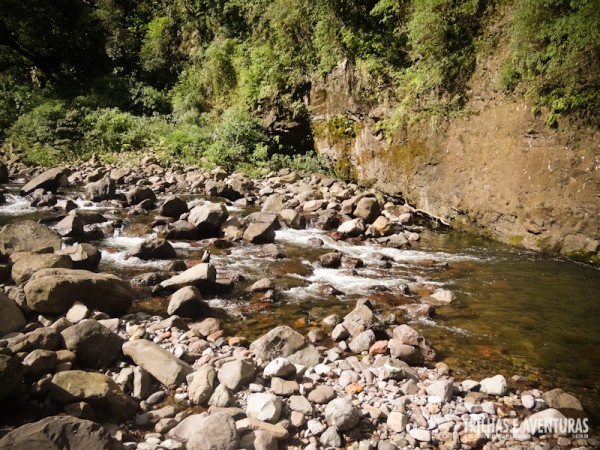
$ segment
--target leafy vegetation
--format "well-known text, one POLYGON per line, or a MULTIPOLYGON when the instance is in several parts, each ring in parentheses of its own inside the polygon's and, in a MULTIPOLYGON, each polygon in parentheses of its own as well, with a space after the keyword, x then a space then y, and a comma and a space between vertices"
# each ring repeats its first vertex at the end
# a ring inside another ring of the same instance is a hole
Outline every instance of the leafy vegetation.
MULTIPOLYGON (((534 111, 545 111, 547 126, 557 126, 566 114, 597 123, 597 111, 600 104, 600 10, 593 0, 317 0, 97 0, 93 2, 26 0, 0 0, 0 141, 21 149, 30 164, 52 164, 58 161, 149 148, 166 161, 180 160, 256 170, 290 166, 311 171, 323 167, 305 139, 295 146, 285 138, 286 123, 306 123, 311 111, 305 100, 312 79, 325 76, 344 59, 353 72, 354 95, 366 104, 388 103, 392 113, 378 124, 385 136, 391 136, 397 128, 417 119, 438 123, 462 109, 482 43, 494 33, 487 31, 498 10, 509 10, 508 25, 502 30, 510 44, 510 55, 499 73, 500 86, 508 93, 523 87, 536 104, 534 111)), ((335 135, 350 136, 355 132, 347 116, 338 116, 329 123, 335 135)))

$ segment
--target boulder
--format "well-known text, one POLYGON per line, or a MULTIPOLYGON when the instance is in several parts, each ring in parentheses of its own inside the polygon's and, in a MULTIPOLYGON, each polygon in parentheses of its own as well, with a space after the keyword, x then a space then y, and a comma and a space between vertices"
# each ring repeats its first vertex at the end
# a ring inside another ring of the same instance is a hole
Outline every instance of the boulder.
POLYGON ((11 276, 17 285, 23 284, 29 280, 33 274, 42 269, 49 268, 58 268, 73 269, 73 262, 69 256, 58 254, 30 254, 18 260, 12 267, 11 276))
POLYGON ((162 288, 176 290, 188 286, 194 286, 200 289, 213 287, 216 280, 216 270, 213 265, 206 263, 202 263, 196 265, 189 269, 181 273, 161 282, 160 285, 162 288))
POLYGON ((278 450, 279 448, 276 438, 267 431, 260 430, 256 430, 251 432, 244 435, 240 441, 240 448, 243 448, 247 450, 278 450))
POLYGON ((185 418, 177 425, 168 432, 168 436, 173 437, 183 442, 187 442, 203 420, 207 417, 207 413, 200 414, 192 414, 185 418))
POLYGON ((375 333, 371 330, 367 330, 362 332, 355 336, 349 344, 349 348, 355 353, 360 353, 364 351, 368 351, 371 346, 376 340, 375 333))
POLYGON ((0 401, 2 401, 11 395, 23 380, 23 367, 20 361, 16 358, 0 354, 0 380, 3 380, 0 384, 0 401))
POLYGON ((356 218, 347 221, 341 224, 337 229, 338 232, 345 236, 350 237, 358 237, 366 231, 366 226, 364 220, 360 218, 356 218))
POLYGON ((480 383, 480 391, 489 395, 494 395, 501 396, 505 394, 507 390, 507 382, 504 376, 499 374, 493 377, 483 379, 480 383))
POLYGON ((229 216, 226 206, 222 203, 207 203, 194 207, 189 213, 188 221, 194 225, 203 236, 213 236, 218 234, 221 226, 225 222, 229 216))
POLYGON ((369 302, 358 301, 355 307, 355 309, 345 316, 342 323, 345 329, 349 332, 351 336, 355 336, 364 331, 369 329, 378 324, 378 321, 369 302))
POLYGON ((243 234, 243 240, 255 244, 261 244, 270 243, 274 242, 275 238, 275 232, 271 224, 265 223, 256 222, 250 224, 243 234))
POLYGON ((193 369, 186 363, 182 361, 158 345, 150 341, 143 339, 129 341, 123 344, 122 349, 123 353, 128 356, 139 366, 148 372, 164 385, 170 388, 174 388, 182 382, 188 374, 192 373, 193 369))
POLYGON ((214 391, 216 373, 212 366, 205 364, 193 373, 193 378, 188 388, 188 394, 190 401, 196 404, 203 404, 210 398, 214 391))
POLYGON ((4 163, 0 162, 0 183, 4 184, 9 182, 9 171, 7 167, 4 163))
POLYGON ((426 391, 429 396, 436 397, 439 401, 444 402, 449 402, 452 400, 453 388, 453 384, 451 380, 438 380, 427 386, 426 391))
POLYGON ((24 288, 27 304, 31 310, 41 313, 59 314, 67 311, 75 301, 79 301, 91 309, 97 309, 110 314, 124 312, 132 305, 132 291, 130 285, 116 276, 109 274, 97 274, 89 271, 65 269, 42 269, 34 274, 24 288))
POLYGON ((120 422, 128 419, 134 415, 137 409, 137 403, 122 391, 110 377, 100 373, 86 372, 78 370, 57 372, 53 377, 50 386, 49 396, 50 400, 63 404, 67 404, 82 401, 88 403, 92 407, 97 418, 102 421, 115 422, 120 422))
POLYGON ((63 237, 78 237, 84 235, 84 223, 77 216, 73 215, 68 215, 56 224, 56 228, 59 234, 63 237))
POLYGON ((170 243, 166 239, 156 238, 151 238, 145 240, 133 248, 129 253, 129 255, 143 260, 160 259, 173 259, 177 257, 176 251, 170 243))
POLYGON ((578 399, 572 395, 567 393, 560 389, 554 389, 544 393, 543 398, 546 402, 549 407, 560 410, 569 409, 583 411, 583 407, 578 399))
POLYGON ((268 378, 276 377, 285 378, 290 377, 296 374, 296 369, 294 365, 285 358, 280 357, 273 360, 264 368, 263 373, 263 377, 268 378))
POLYGON ((278 396, 268 393, 253 393, 248 396, 247 401, 246 413, 247 417, 271 423, 275 423, 280 419, 282 408, 282 401, 278 396))
POLYGON ((244 232, 246 228, 246 223, 244 219, 236 216, 230 218, 223 223, 221 227, 221 231, 224 238, 233 241, 237 241, 242 240, 244 232))
POLYGON ((343 431, 352 429, 357 425, 360 419, 360 412, 358 408, 353 405, 351 401, 346 398, 340 397, 329 402, 325 408, 324 414, 327 421, 330 426, 333 426, 343 431))
POLYGON ((167 239, 182 240, 194 240, 199 238, 200 234, 197 228, 189 222, 185 220, 178 220, 168 226, 168 229, 165 236, 167 239))
POLYGON ((375 198, 371 197, 362 197, 358 202, 355 208, 353 213, 354 217, 362 219, 367 223, 373 223, 381 213, 381 208, 379 204, 375 198))
POLYGON ((61 254, 69 256, 72 261, 73 269, 86 270, 94 272, 98 270, 99 264, 101 260, 101 252, 94 246, 90 244, 84 243, 82 244, 75 244, 74 246, 68 247, 56 252, 56 254, 61 254))
POLYGON ((153 205, 156 203, 157 199, 155 193, 150 188, 141 186, 135 186, 128 191, 126 195, 127 202, 130 206, 137 205, 147 200, 153 205))
POLYGON ((46 171, 32 179, 21 188, 20 195, 23 196, 27 195, 38 189, 42 189, 48 192, 56 192, 70 172, 67 168, 56 167, 46 171))
POLYGON ((186 450, 237 450, 239 447, 239 440, 235 422, 232 417, 225 413, 215 413, 203 419, 191 435, 186 446, 186 450))
POLYGON ((244 386, 249 384, 254 378, 255 372, 254 364, 249 360, 243 359, 234 359, 236 360, 229 361, 222 365, 218 373, 218 381, 232 391, 236 392, 244 386))
POLYGON ((163 203, 160 208, 159 213, 160 215, 168 217, 172 217, 177 219, 183 214, 189 211, 188 207, 187 202, 179 197, 175 196, 169 196, 163 203))
POLYGON ((53 351, 40 349, 36 349, 29 353, 23 360, 23 366, 27 368, 27 377, 31 380, 37 380, 46 374, 48 374, 53 372, 57 363, 57 353, 53 351))
POLYGON ((183 317, 196 318, 206 314, 209 310, 209 306, 205 303, 199 290, 193 286, 185 286, 174 293, 170 298, 167 310, 168 314, 173 315, 178 315, 183 317))
POLYGON ((338 252, 330 252, 325 254, 324 254, 319 257, 319 261, 322 267, 329 268, 336 268, 340 267, 342 260, 342 253, 338 252))
POLYGON ((280 326, 273 329, 253 342, 249 348, 253 353, 265 363, 279 357, 287 357, 291 355, 306 346, 306 342, 303 336, 288 326, 280 326))
POLYGON ((97 202, 114 199, 116 196, 116 187, 115 180, 107 176, 102 179, 94 182, 92 182, 87 184, 84 189, 85 195, 86 200, 97 202))
POLYGON ((279 218, 285 223, 288 228, 297 229, 306 229, 306 221, 305 217, 296 211, 292 209, 283 209, 279 214, 279 218))
POLYGON ((58 350, 61 344, 61 340, 59 332, 56 329, 47 327, 42 327, 25 334, 17 336, 8 340, 8 346, 14 353, 34 351, 35 349, 58 350))
POLYGON ((537 433, 546 434, 554 432, 556 433, 560 431, 561 426, 564 427, 564 421, 568 418, 555 408, 549 408, 533 414, 526 418, 521 424, 518 430, 527 434, 539 434, 537 433))
POLYGON ((418 365, 424 363, 424 358, 420 351, 417 348, 410 345, 404 344, 402 342, 395 339, 389 339, 387 346, 390 351, 390 355, 394 358, 398 359, 407 363, 411 365, 418 365))
POLYGON ((60 235, 46 226, 30 220, 26 220, 6 225, 0 230, 0 253, 9 254, 16 252, 32 252, 49 247, 55 250, 59 250, 61 246, 61 239, 60 235))
POLYGON ((0 450, 62 450, 67 449, 124 450, 125 448, 119 441, 115 439, 100 425, 91 421, 77 418, 68 416, 50 416, 36 422, 24 425, 10 432, 0 440, 0 450))
POLYGON ((430 343, 419 333, 414 329, 407 325, 403 324, 394 328, 393 333, 393 339, 397 340, 401 344, 410 345, 418 349, 426 362, 431 362, 435 360, 437 356, 437 352, 431 343, 430 343))
POLYGON ((0 292, 0 338, 7 334, 20 331, 26 324, 26 320, 21 310, 16 303, 5 295, 0 292))
POLYGON ((108 367, 120 356, 123 339, 95 320, 89 319, 80 322, 66 329, 61 332, 66 348, 76 354, 78 362, 85 367, 99 369, 108 367))
POLYGON ((269 196, 264 203, 260 211, 264 213, 276 214, 280 213, 283 209, 284 201, 283 195, 276 193, 269 196))

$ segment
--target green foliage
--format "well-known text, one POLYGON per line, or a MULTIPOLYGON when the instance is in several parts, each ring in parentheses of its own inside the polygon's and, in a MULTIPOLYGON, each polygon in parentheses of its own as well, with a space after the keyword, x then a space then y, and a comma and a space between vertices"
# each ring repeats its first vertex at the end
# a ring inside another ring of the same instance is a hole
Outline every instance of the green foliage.
POLYGON ((516 4, 516 10, 510 33, 512 56, 510 63, 515 71, 528 83, 531 94, 539 104, 549 109, 550 113, 546 121, 549 126, 556 126, 559 115, 573 113, 597 123, 597 112, 600 105, 600 9, 594 0, 524 0, 516 4))

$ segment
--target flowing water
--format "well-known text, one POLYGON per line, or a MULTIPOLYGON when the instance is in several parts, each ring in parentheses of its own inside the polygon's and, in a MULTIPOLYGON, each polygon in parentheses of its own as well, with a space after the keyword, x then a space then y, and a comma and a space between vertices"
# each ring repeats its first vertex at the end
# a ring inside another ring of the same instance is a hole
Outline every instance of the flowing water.
MULTIPOLYGON (((286 259, 261 256, 261 246, 238 244, 226 249, 209 247, 203 242, 172 242, 183 260, 198 260, 207 247, 212 253, 211 260, 220 275, 233 276, 240 280, 231 294, 209 297, 207 301, 224 321, 227 333, 254 338, 276 325, 287 324, 304 333, 331 313, 343 315, 351 310, 358 299, 368 298, 385 314, 393 314, 417 328, 435 345, 458 378, 480 378, 500 373, 508 377, 521 374, 530 386, 539 386, 546 389, 558 387, 575 394, 582 402, 596 424, 600 407, 600 271, 568 261, 516 249, 467 234, 424 230, 420 243, 411 250, 400 250, 368 244, 333 241, 326 233, 310 228, 306 230, 281 229, 276 232, 276 243, 286 259), (457 299, 449 305, 438 307, 433 319, 411 319, 402 312, 407 305, 417 302, 419 295, 405 295, 406 284, 416 293, 441 287, 452 290, 457 299), (363 261, 365 267, 332 269, 320 268, 317 262, 320 255, 334 250, 363 261), (280 294, 276 303, 267 303, 243 290, 252 283, 264 277, 271 278, 280 294), (323 240, 323 247, 311 246, 311 237, 323 240)), ((149 227, 152 217, 125 215, 113 208, 105 211, 124 218, 125 226, 110 237, 96 243, 103 251, 101 270, 110 271, 127 279, 144 272, 163 270, 170 264, 165 261, 143 261, 125 256, 127 251, 154 231, 149 227)), ((40 219, 48 215, 29 207, 29 203, 15 195, 7 194, 7 204, 0 206, 0 224, 28 218, 40 219)), ((139 289, 134 309, 165 314, 168 298, 154 296, 146 289, 139 289)), ((252 211, 232 207, 229 212, 243 215, 252 211)), ((78 200, 79 207, 94 208, 99 206, 78 200)))

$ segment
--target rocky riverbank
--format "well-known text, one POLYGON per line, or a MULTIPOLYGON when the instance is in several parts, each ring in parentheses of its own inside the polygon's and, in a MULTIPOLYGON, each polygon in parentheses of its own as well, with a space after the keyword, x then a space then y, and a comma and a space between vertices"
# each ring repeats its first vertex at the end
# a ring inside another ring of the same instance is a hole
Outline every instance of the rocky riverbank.
MULTIPOLYGON (((257 305, 276 303, 280 294, 270 272, 249 281, 211 261, 211 252, 246 247, 255 258, 287 261, 279 246, 274 243, 276 230, 315 227, 337 242, 371 242, 382 247, 379 256, 368 261, 339 251, 323 251, 317 264, 326 269, 352 271, 367 264, 382 272, 392 264, 384 249, 408 249, 420 240, 419 216, 395 199, 318 175, 305 178, 288 170, 256 180, 245 175, 180 167, 163 168, 147 157, 136 167, 108 167, 93 163, 44 171, 14 166, 0 169, 0 181, 23 180, 18 192, 33 211, 44 214, 43 221, 16 221, 0 230, 1 274, 5 295, 0 295, 0 367, 3 433, 0 448, 270 449, 275 448, 487 448, 594 448, 600 444, 585 428, 562 431, 542 428, 544 423, 558 427, 564 417, 586 417, 579 400, 559 389, 545 392, 529 388, 526 379, 493 374, 484 379, 456 381, 445 363, 436 363, 437 351, 418 331, 403 323, 403 316, 381 308, 373 298, 360 299, 348 315, 325 315, 304 336, 288 326, 277 326, 251 342, 248 336, 228 335, 209 299, 213 294, 231 295, 241 283, 257 305), (127 257, 141 268, 134 278, 98 271, 103 253, 93 243, 122 231, 131 217, 150 218, 127 257), (149 298, 161 298, 167 307, 164 315, 144 313, 135 306, 149 298), (187 260, 178 259, 180 245, 206 245, 208 251, 187 260), (236 214, 234 207, 255 208, 249 215, 236 214), (144 261, 162 261, 161 265, 145 269, 144 261), (186 201, 190 194, 206 196, 186 201), (77 200, 82 191, 86 201, 77 200)), ((414 300, 405 305, 402 314, 430 317, 437 305, 451 304, 455 297, 449 290, 417 282, 379 287, 379 292, 400 292, 414 300)), ((308 270, 302 261, 280 266, 280 276, 308 270)), ((320 282, 321 295, 335 296, 336 287, 320 282)), ((323 239, 314 236, 309 245, 323 246, 323 239)))

